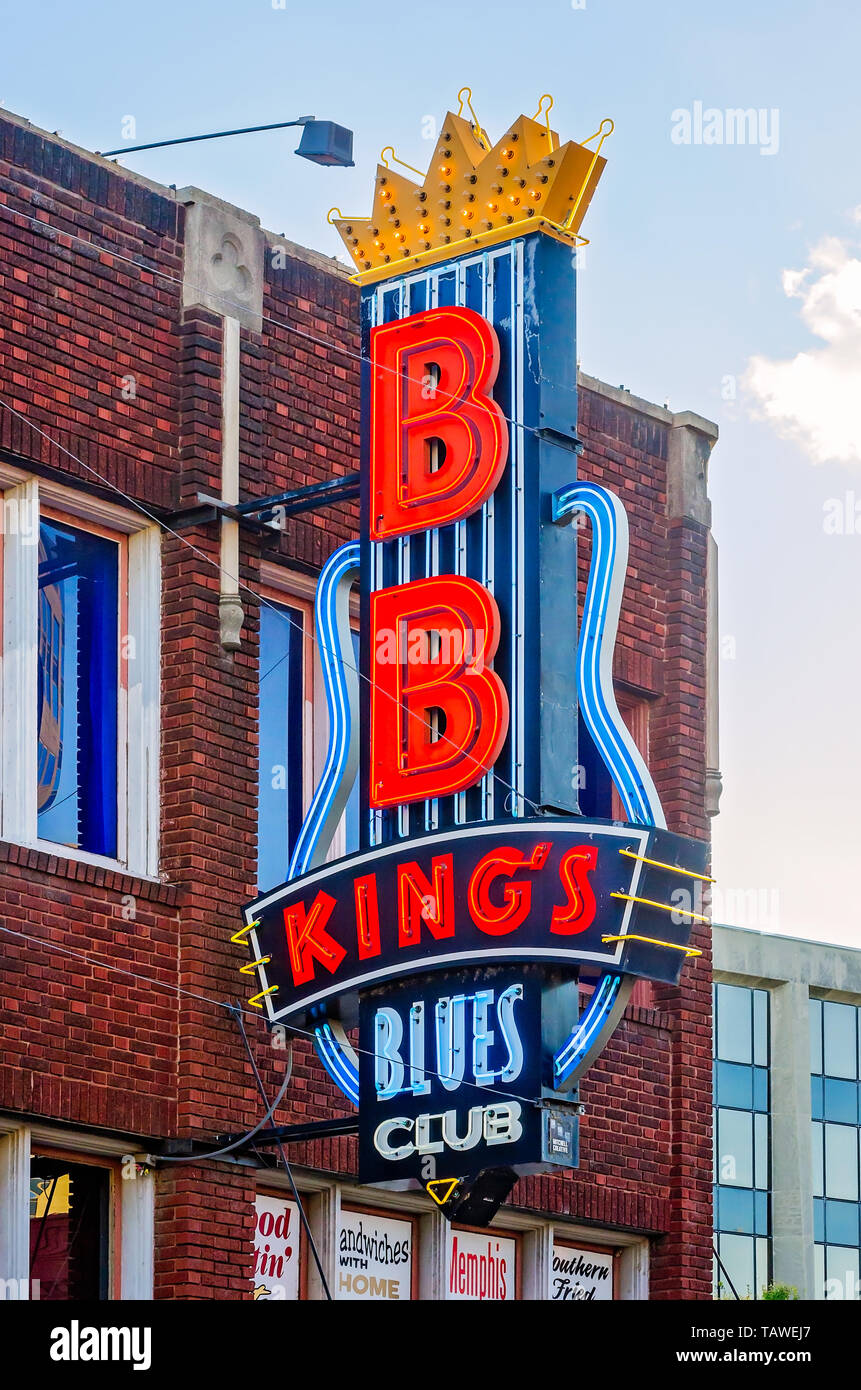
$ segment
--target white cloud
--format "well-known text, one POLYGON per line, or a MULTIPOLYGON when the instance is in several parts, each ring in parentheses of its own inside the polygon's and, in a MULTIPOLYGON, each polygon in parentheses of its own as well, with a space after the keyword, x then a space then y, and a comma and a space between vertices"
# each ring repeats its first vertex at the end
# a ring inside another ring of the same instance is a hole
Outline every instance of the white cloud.
POLYGON ((830 461, 861 464, 861 259, 838 237, 826 237, 810 251, 810 264, 802 270, 784 270, 782 281, 786 296, 801 300, 800 316, 813 335, 824 343, 783 361, 756 356, 749 361, 743 382, 755 400, 754 412, 805 449, 815 464, 830 461))

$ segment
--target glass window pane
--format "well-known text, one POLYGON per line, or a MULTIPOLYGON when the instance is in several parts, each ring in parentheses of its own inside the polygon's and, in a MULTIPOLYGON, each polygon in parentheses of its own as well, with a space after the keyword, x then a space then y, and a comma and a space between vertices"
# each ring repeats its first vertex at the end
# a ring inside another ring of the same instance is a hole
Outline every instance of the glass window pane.
POLYGON ((718 1113, 718 1178, 721 1183, 743 1187, 753 1187, 753 1145, 752 1114, 744 1112, 720 1109, 718 1113))
POLYGON ((814 1241, 824 1243, 825 1239, 825 1205, 824 1200, 820 1197, 815 1197, 813 1204, 814 1228, 814 1241))
MULTIPOLYGON (((727 1285, 727 1274, 739 1298, 751 1295, 755 1292, 754 1258, 754 1240, 749 1236, 730 1234, 721 1234, 718 1239, 718 1250, 726 1272, 720 1275, 725 1286, 727 1285)), ((725 1298, 728 1294, 732 1299, 732 1289, 724 1287, 722 1293, 725 1298)))
POLYGON ((821 1073, 823 1069, 822 1064, 822 1006, 821 1001, 811 998, 809 1006, 811 1073, 821 1073))
POLYGON ((826 1075, 855 1079, 857 1075, 856 1007, 826 1001, 823 1005, 824 1068, 826 1075))
POLYGON ((812 1127, 812 1178, 813 1192, 815 1196, 822 1196, 824 1192, 823 1126, 821 1123, 813 1122, 812 1127))
POLYGON ((816 1120, 821 1120, 824 1116, 824 1092, 823 1079, 821 1075, 811 1075, 811 1108, 812 1118, 816 1120))
POLYGON ((764 1067, 768 1065, 768 1007, 769 999, 767 991, 761 990, 753 990, 753 1060, 756 1065, 764 1067))
POLYGON ((842 1125, 825 1124, 825 1197, 858 1201, 858 1150, 857 1129, 842 1125))
POLYGON ((717 984, 717 1056, 722 1060, 750 1064, 752 1060, 752 1028, 751 991, 747 988, 722 984, 717 984))
POLYGON ((723 1187, 718 1190, 718 1228, 722 1231, 754 1234, 754 1193, 746 1189, 723 1187))
POLYGON ((724 1062, 716 1062, 716 1098, 718 1105, 750 1110, 753 1103, 752 1068, 737 1064, 724 1062))
POLYGON ((824 1290, 825 1276, 825 1250, 823 1245, 819 1244, 814 1247, 814 1297, 818 1300, 823 1300, 825 1296, 824 1290))
POLYGON ((754 1147, 755 1165, 755 1187, 764 1189, 769 1187, 769 1123, 768 1116, 764 1114, 755 1114, 754 1119, 754 1135, 755 1143, 754 1147))
POLYGON ((859 1295, 859 1250, 828 1246, 826 1250, 825 1271, 826 1278, 825 1295, 826 1299, 844 1299, 857 1300, 859 1295))
POLYGON ((304 711, 303 669, 303 615, 301 611, 283 606, 263 605, 260 610, 259 745, 258 800, 258 888, 262 891, 282 884, 287 879, 290 851, 301 826, 303 811, 303 733, 304 711))
POLYGON ((769 1258, 769 1241, 764 1238, 758 1238, 755 1243, 756 1257, 756 1281, 757 1297, 761 1296, 764 1289, 768 1287, 770 1281, 769 1258))
POLYGON ((855 1125, 858 1119, 858 1088, 856 1082, 826 1078, 824 1082, 824 1115, 826 1120, 855 1125))
POLYGON ((825 1201, 825 1237, 829 1244, 857 1246, 859 1231, 859 1213, 857 1203, 837 1201, 825 1201))
POLYGON ((115 542, 72 527, 43 520, 40 527, 38 582, 37 808, 39 838, 113 858, 117 855, 117 738, 119 659, 118 634, 119 549, 115 542))
POLYGON ((768 1069, 762 1067, 752 1068, 753 1080, 753 1105, 756 1110, 767 1111, 769 1107, 768 1069))
POLYGON ((53 1301, 106 1299, 108 1295, 107 1263, 108 1245, 109 1171, 98 1167, 42 1158, 34 1155, 31 1160, 30 1207, 30 1279, 38 1282, 38 1293, 34 1288, 33 1297, 53 1301))
POLYGON ((754 1213, 755 1233, 760 1236, 767 1236, 769 1231, 769 1201, 768 1194, 763 1191, 755 1191, 754 1196, 754 1213))

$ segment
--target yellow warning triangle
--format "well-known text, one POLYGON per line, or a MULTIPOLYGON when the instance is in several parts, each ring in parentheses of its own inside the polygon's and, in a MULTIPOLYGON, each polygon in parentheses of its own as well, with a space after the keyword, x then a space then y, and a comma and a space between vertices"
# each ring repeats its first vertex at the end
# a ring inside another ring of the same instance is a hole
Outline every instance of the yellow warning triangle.
POLYGON ((429 1181, 425 1184, 427 1192, 439 1206, 443 1206, 448 1200, 459 1183, 460 1179, 456 1178, 450 1179, 438 1179, 429 1181), (440 1196, 435 1189, 445 1189, 440 1196))

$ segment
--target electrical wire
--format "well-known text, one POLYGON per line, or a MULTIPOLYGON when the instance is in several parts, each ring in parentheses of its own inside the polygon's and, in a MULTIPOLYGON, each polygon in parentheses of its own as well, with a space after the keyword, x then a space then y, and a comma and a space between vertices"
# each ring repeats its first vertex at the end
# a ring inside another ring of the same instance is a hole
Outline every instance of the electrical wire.
MULTIPOLYGON (((249 585, 227 572, 219 562, 212 559, 92 467, 54 440, 6 401, 0 400, 0 405, 42 436, 51 446, 59 449, 122 497, 125 501, 170 534, 182 541, 205 561, 224 574, 241 589, 246 590, 303 634, 304 626, 292 619, 249 585)), ((339 655, 342 665, 398 706, 409 718, 416 720, 439 742, 448 743, 485 775, 489 775, 508 791, 510 797, 528 807, 538 815, 542 814, 541 807, 507 781, 494 769, 487 769, 470 754, 464 751, 429 721, 407 708, 405 704, 339 655)), ((209 288, 182 279, 117 251, 108 244, 96 242, 74 233, 51 227, 58 237, 77 242, 91 249, 95 248, 115 259, 180 287, 186 285, 233 309, 244 310, 247 306, 225 294, 212 294, 209 288)), ((271 314, 261 313, 263 321, 358 363, 370 363, 371 358, 360 350, 356 351, 315 336, 271 314)), ((501 415, 509 426, 537 436, 541 433, 537 428, 508 416, 497 406, 501 415)), ((44 235, 44 229, 52 224, 11 209, 11 222, 17 217, 29 222, 44 235)), ((377 364, 379 369, 399 377, 398 369, 377 364)), ((309 633, 316 645, 321 645, 315 633, 309 633)))
MULTIPOLYGON (((143 975, 88 953, 15 929, 0 922, 0 931, 44 947, 49 947, 52 954, 59 953, 101 969, 114 972, 174 995, 193 999, 216 1008, 226 1009, 236 1016, 237 1008, 242 1015, 260 1021, 261 1015, 243 1006, 220 1001, 176 985, 170 985, 150 976, 143 975)), ((458 1079, 460 1084, 484 1096, 497 1095, 504 1099, 512 1099, 540 1109, 542 1103, 536 1099, 490 1085, 479 1086, 477 1082, 456 1078, 426 1066, 422 1069, 427 1076, 443 1081, 458 1079)), ((278 1019, 275 1026, 312 1043, 316 1040, 316 1033, 278 1019)), ((355 1045, 354 1050, 360 1055, 385 1061, 390 1059, 375 1050, 355 1045)))
MULTIPOLYGON (((86 463, 78 456, 54 439, 6 400, 0 398, 0 406, 81 467, 94 475, 98 480, 117 494, 133 509, 189 548, 194 554, 256 599, 259 604, 274 612, 303 636, 307 635, 317 646, 330 651, 311 629, 306 633, 304 624, 290 617, 288 613, 238 576, 232 574, 217 560, 208 555, 186 537, 126 493, 110 480, 86 463)), ((462 749, 443 733, 439 732, 432 723, 409 709, 405 703, 385 689, 338 653, 330 652, 345 668, 354 672, 358 678, 394 704, 408 717, 420 723, 425 730, 434 734, 436 742, 448 743, 485 775, 489 775, 507 789, 509 795, 528 806, 538 815, 542 814, 540 807, 493 769, 487 769, 470 753, 462 749)))
MULTIPOLYGON (((276 1140, 282 1162, 288 1178, 299 1212, 301 1222, 304 1227, 327 1301, 332 1301, 332 1295, 316 1244, 282 1141, 279 1135, 276 1140)), ((233 1011, 239 1027, 260 1094, 266 1104, 266 1094, 264 1085, 252 1051, 244 1024, 241 1005, 233 1005, 233 1011)), ((291 1053, 291 1071, 292 1069, 292 1051, 291 1053)))
MULTIPOLYGON (((207 1161, 226 1155, 247 1144, 271 1118, 283 1099, 292 1076, 293 1066, 293 1051, 291 1046, 287 1067, 283 1082, 276 1097, 259 1122, 250 1130, 240 1138, 221 1148, 190 1156, 158 1155, 159 1162, 180 1163, 193 1163, 207 1161)), ((243 1035, 245 1031, 239 1019, 243 1035)), ((264 1094, 264 1104, 266 1104, 266 1099, 264 1094)))
MULTIPOLYGON (((178 277, 133 257, 123 255, 109 244, 96 242, 72 232, 59 229, 43 220, 10 208, 12 216, 6 221, 22 218, 44 234, 46 228, 50 228, 58 238, 64 238, 100 252, 134 268, 181 287, 185 287, 201 292, 209 300, 217 300, 232 310, 247 312, 247 303, 232 298, 228 295, 215 292, 209 287, 178 277)), ((283 329, 295 336, 361 364, 371 364, 372 358, 361 351, 344 347, 299 328, 287 321, 263 312, 261 321, 283 329)), ((508 416, 498 407, 501 416, 510 427, 538 437, 542 434, 540 428, 508 416)), ((400 377, 398 369, 377 363, 376 369, 400 377)))

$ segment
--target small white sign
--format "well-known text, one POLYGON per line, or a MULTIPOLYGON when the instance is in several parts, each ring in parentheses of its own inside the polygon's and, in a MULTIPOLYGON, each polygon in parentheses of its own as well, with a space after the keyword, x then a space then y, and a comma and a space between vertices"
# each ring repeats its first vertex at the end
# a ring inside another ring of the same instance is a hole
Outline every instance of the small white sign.
POLYGON ((554 1243, 552 1255, 551 1288, 550 1299, 557 1301, 600 1301, 613 1299, 613 1272, 614 1258, 611 1253, 595 1251, 554 1243))
POLYGON ((516 1299, 516 1272, 517 1240, 491 1232, 478 1232, 459 1230, 449 1227, 447 1237, 446 1282, 445 1297, 450 1300, 467 1301, 500 1301, 516 1299))
POLYGON ((294 1300, 299 1298, 299 1269, 300 1225, 298 1209, 295 1203, 289 1200, 258 1193, 256 1200, 255 1259, 254 1272, 254 1300, 294 1300))
POLYGON ((411 1221, 342 1209, 338 1237, 336 1287, 336 1298, 344 1300, 408 1300, 412 1297, 413 1227, 411 1221))

